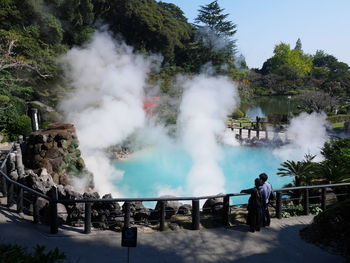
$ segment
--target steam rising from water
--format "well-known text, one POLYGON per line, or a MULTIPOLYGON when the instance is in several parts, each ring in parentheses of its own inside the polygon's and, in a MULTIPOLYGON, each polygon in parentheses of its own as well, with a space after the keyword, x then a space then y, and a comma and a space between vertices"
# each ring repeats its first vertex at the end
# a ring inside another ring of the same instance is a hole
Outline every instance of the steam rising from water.
POLYGON ((94 175, 96 189, 100 192, 110 192, 117 194, 111 180, 122 178, 122 173, 115 170, 106 156, 103 150, 107 147, 120 143, 136 130, 144 125, 145 115, 143 108, 143 90, 150 67, 150 61, 139 55, 134 54, 132 48, 122 43, 117 43, 106 33, 97 32, 93 37, 91 42, 83 48, 72 48, 61 60, 66 66, 65 74, 69 78, 73 91, 66 100, 62 102, 61 107, 68 120, 76 125, 83 157, 87 167, 94 175))
POLYGON ((217 139, 225 131, 225 121, 227 117, 238 104, 238 96, 236 88, 230 80, 226 77, 221 76, 217 77, 209 77, 202 74, 191 79, 187 79, 183 81, 184 92, 180 108, 180 113, 178 122, 180 126, 185 148, 190 154, 192 158, 193 164, 187 179, 187 185, 191 193, 195 195, 216 194, 223 193, 225 184, 223 172, 219 166, 218 162, 221 158, 223 153, 217 139))
MULTIPOLYGON (((80 142, 80 148, 87 167, 94 175, 96 190, 102 194, 111 193, 115 196, 120 196, 115 187, 115 180, 121 180, 124 172, 116 170, 106 155, 105 148, 121 143, 134 134, 133 142, 145 145, 157 144, 167 148, 167 143, 174 143, 166 134, 162 125, 156 125, 147 120, 143 107, 144 92, 147 76, 154 58, 148 59, 134 53, 132 48, 122 43, 117 43, 106 33, 97 32, 91 42, 82 48, 73 48, 62 58, 65 68, 65 73, 73 90, 71 94, 61 104, 61 108, 69 121, 75 124, 80 142)), ((202 74, 191 78, 180 77, 177 84, 184 89, 178 121, 179 136, 186 150, 192 158, 193 165, 187 177, 186 191, 181 187, 173 190, 168 186, 159 186, 158 194, 163 195, 171 193, 181 195, 187 194, 200 195, 218 194, 225 191, 225 184, 223 172, 218 164, 223 154, 218 139, 234 144, 233 135, 228 133, 224 134, 226 117, 238 106, 239 99, 237 90, 229 78, 222 76, 215 77, 202 74)), ((317 114, 303 114, 292 120, 288 133, 289 137, 294 138, 292 143, 274 151, 284 160, 291 159, 302 159, 305 153, 318 154, 320 149, 327 138, 325 128, 325 116, 317 114)))
POLYGON ((310 114, 305 113, 301 113, 300 115, 292 119, 287 131, 288 138, 291 138, 291 143, 283 146, 273 151, 278 156, 283 160, 302 160, 306 154, 316 155, 315 161, 321 161, 322 157, 320 151, 323 146, 325 142, 328 138, 326 128, 327 123, 325 114, 314 113, 310 114))

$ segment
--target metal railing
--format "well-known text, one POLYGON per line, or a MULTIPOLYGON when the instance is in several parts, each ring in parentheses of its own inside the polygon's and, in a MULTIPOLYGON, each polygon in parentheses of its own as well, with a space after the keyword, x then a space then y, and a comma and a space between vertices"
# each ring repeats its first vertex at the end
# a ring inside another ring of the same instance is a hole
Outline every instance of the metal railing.
MULTIPOLYGON (((33 205, 33 219, 34 223, 39 223, 39 212, 37 203, 37 199, 40 197, 49 201, 50 215, 50 232, 55 235, 58 231, 58 219, 57 204, 69 205, 84 204, 84 233, 90 233, 92 226, 92 206, 97 203, 115 203, 124 202, 123 209, 123 226, 130 226, 131 211, 130 206, 132 202, 145 202, 154 201, 159 202, 158 208, 159 231, 165 230, 166 214, 166 201, 190 201, 192 205, 191 216, 191 229, 196 230, 200 229, 201 218, 200 201, 215 198, 222 198, 220 223, 227 226, 230 225, 231 208, 240 204, 235 205, 233 201, 234 197, 248 195, 244 193, 235 193, 195 197, 177 197, 155 198, 117 198, 85 199, 76 200, 68 199, 58 199, 58 195, 57 191, 50 191, 51 196, 45 195, 9 178, 6 171, 6 164, 12 149, 7 155, 0 167, 0 174, 2 178, 2 186, 1 191, 4 197, 7 197, 7 206, 11 207, 14 202, 14 198, 16 191, 17 210, 18 213, 23 212, 23 205, 24 191, 31 194, 33 197, 31 201, 33 205), (14 186, 18 189, 14 191, 14 186)), ((283 193, 294 191, 302 191, 303 195, 302 202, 304 214, 307 215, 310 213, 310 200, 309 191, 313 189, 321 189, 321 195, 321 207, 324 211, 326 207, 326 188, 347 187, 347 193, 348 197, 350 193, 350 183, 340 183, 338 184, 316 185, 308 186, 283 188, 273 190, 276 194, 276 201, 275 212, 278 219, 282 219, 282 203, 292 199, 283 198, 283 193)))

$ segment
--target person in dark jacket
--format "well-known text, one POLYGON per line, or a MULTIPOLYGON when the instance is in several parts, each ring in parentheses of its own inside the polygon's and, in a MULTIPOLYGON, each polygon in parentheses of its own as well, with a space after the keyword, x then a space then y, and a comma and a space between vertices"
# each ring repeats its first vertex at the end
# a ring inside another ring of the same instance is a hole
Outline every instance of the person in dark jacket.
POLYGON ((262 182, 261 179, 257 178, 255 180, 255 186, 254 188, 242 190, 241 193, 246 193, 251 195, 248 201, 248 206, 247 208, 248 212, 247 219, 247 223, 249 226, 249 231, 251 232, 260 231, 260 227, 264 226, 263 225, 264 209, 264 201, 260 187, 262 186, 262 182))

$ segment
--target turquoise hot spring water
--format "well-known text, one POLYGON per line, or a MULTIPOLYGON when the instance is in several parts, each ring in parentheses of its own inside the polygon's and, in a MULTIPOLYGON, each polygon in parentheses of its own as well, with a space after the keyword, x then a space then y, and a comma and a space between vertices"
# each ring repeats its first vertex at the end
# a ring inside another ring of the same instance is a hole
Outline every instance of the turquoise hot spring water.
MULTIPOLYGON (((127 197, 156 197, 167 194, 181 196, 191 196, 191 189, 187 186, 186 179, 191 168, 192 162, 191 158, 185 150, 177 146, 166 147, 154 146, 134 153, 127 159, 115 161, 114 165, 119 170, 124 171, 124 175, 122 179, 114 182, 116 187, 127 197)), ((289 177, 281 177, 277 175, 278 169, 283 161, 272 153, 272 149, 240 146, 222 146, 223 155, 219 163, 225 177, 225 193, 238 193, 243 189, 253 187, 253 181, 260 173, 264 172, 269 175, 269 181, 275 189, 282 187, 286 184, 291 182, 293 178, 289 177)), ((233 201, 237 204, 246 202, 247 197, 235 197, 233 201)))

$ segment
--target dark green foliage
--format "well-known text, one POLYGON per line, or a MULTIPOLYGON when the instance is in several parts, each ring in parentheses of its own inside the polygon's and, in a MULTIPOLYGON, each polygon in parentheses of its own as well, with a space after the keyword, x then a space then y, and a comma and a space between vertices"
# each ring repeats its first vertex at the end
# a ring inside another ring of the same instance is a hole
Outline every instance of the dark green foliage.
POLYGON ((292 161, 288 160, 284 162, 281 164, 282 168, 278 168, 278 172, 277 174, 281 176, 294 176, 294 186, 298 186, 309 185, 311 184, 311 181, 314 176, 315 167, 315 163, 311 161, 316 157, 309 155, 305 155, 305 156, 304 160, 300 161, 292 161))
POLYGON ((329 121, 331 123, 335 123, 339 122, 348 121, 349 123, 350 119, 350 115, 342 114, 338 114, 340 115, 335 115, 327 117, 327 121, 329 121))
MULTIPOLYGON (((305 215, 305 212, 303 206, 300 204, 296 205, 291 205, 285 206, 283 207, 282 216, 286 218, 294 216, 300 216, 305 215)), ((311 204, 309 208, 310 209, 310 213, 316 215, 323 211, 322 210, 319 205, 315 204, 311 204)))
POLYGON ((191 39, 192 27, 186 20, 181 11, 178 7, 172 4, 158 3, 153 0, 137 1, 139 0, 120 0, 98 5, 100 8, 97 12, 102 14, 101 19, 109 25, 110 30, 116 34, 121 34, 128 44, 132 45, 139 50, 145 50, 146 52, 161 53, 164 57, 163 65, 172 65, 178 59, 174 56, 179 52, 181 54, 185 44, 191 39))
POLYGON ((243 118, 245 116, 244 111, 243 113, 240 109, 236 109, 232 114, 232 118, 235 119, 243 118))
POLYGON ((344 139, 335 139, 330 142, 326 142, 323 147, 321 152, 325 159, 324 161, 320 163, 319 167, 319 171, 321 178, 324 178, 328 183, 346 182, 350 181, 350 141, 349 137, 344 139))
POLYGON ((260 70, 251 71, 249 78, 251 85, 259 95, 283 94, 288 95, 311 91, 323 92, 333 99, 337 99, 337 103, 333 106, 344 105, 346 97, 350 96, 350 68, 346 63, 340 62, 333 56, 325 53, 324 51, 318 50, 315 55, 305 54, 302 49, 301 39, 298 39, 295 48, 291 49, 289 45, 284 43, 275 46, 274 52, 274 56, 266 60, 260 70))
POLYGON ((2 244, 0 247, 0 262, 27 263, 54 263, 63 262, 66 258, 65 254, 61 252, 58 248, 45 252, 45 246, 38 245, 35 247, 33 252, 28 252, 27 248, 22 247, 18 245, 8 244, 2 244))
POLYGON ((297 50, 302 51, 302 44, 300 39, 299 37, 294 48, 294 50, 297 50))
POLYGON ((0 94, 0 130, 10 130, 12 125, 17 118, 22 115, 26 113, 26 100, 30 100, 33 95, 33 89, 30 87, 21 85, 21 81, 17 80, 15 76, 6 71, 0 71, 0 87, 1 85, 0 94))
POLYGON ((234 56, 236 52, 236 40, 232 38, 236 32, 236 25, 231 21, 227 20, 228 14, 223 13, 224 9, 220 8, 219 4, 215 0, 207 5, 201 6, 198 11, 199 13, 196 19, 197 30, 196 34, 199 41, 197 50, 197 54, 202 65, 209 62, 220 72, 222 69, 221 67, 225 64, 230 67, 234 67, 234 56))
POLYGON ((32 132, 31 121, 30 117, 29 117, 26 115, 20 115, 22 116, 18 116, 10 126, 9 131, 14 135, 22 135, 27 136, 32 132))
POLYGON ((346 256, 350 259, 350 198, 333 206, 327 209, 315 217, 312 224, 306 228, 302 229, 300 233, 302 238, 309 242, 311 242, 323 247, 330 248, 334 252, 340 253, 346 256))

